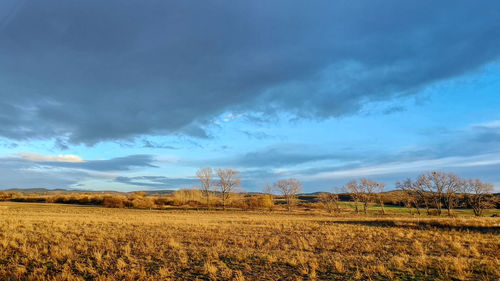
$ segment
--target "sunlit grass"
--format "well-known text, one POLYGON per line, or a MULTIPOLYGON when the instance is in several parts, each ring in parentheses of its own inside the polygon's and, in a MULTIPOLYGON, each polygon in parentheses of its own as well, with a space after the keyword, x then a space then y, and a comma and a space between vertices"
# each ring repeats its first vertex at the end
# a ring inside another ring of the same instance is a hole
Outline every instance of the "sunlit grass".
POLYGON ((500 241, 499 237, 500 219, 463 217, 455 218, 396 216, 358 216, 347 214, 334 216, 321 212, 270 212, 264 211, 244 212, 117 209, 75 205, 1 202, 0 207, 0 279, 27 280, 197 280, 304 280, 319 279, 323 280, 368 279, 388 280, 399 279, 423 279, 494 280, 500 278, 500 241))

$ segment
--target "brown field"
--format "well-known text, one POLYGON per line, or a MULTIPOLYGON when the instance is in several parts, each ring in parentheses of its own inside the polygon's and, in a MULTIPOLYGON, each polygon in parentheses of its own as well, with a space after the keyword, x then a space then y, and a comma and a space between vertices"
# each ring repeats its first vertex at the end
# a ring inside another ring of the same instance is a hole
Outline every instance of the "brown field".
POLYGON ((0 280, 273 280, 367 280, 498 280, 500 276, 500 219, 467 217, 449 218, 427 217, 413 217, 401 215, 371 216, 358 216, 351 214, 333 216, 318 212, 216 211, 119 209, 59 204, 0 202, 0 280))

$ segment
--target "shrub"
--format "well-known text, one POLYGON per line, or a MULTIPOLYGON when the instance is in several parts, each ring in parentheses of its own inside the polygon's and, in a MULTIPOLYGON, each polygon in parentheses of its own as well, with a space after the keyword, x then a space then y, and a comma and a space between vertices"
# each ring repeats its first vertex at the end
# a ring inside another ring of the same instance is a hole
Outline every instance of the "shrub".
POLYGON ((46 197, 38 196, 27 196, 25 197, 16 197, 11 199, 11 201, 18 202, 23 202, 40 203, 45 203, 46 201, 46 197))
POLYGON ((152 208, 155 206, 154 201, 155 200, 149 197, 137 197, 131 201, 131 204, 133 208, 137 208, 141 209, 152 208))
POLYGON ((134 196, 139 197, 144 197, 146 196, 146 192, 142 191, 137 191, 133 193, 134 196))
POLYGON ((103 205, 104 207, 115 208, 124 208, 125 206, 125 202, 124 198, 121 197, 108 195, 109 196, 104 196, 103 201, 103 205))
POLYGON ((154 200, 154 204, 158 206, 159 207, 170 205, 174 205, 174 200, 170 197, 163 196, 161 197, 155 197, 154 200))
POLYGON ((0 192, 0 201, 7 201, 11 198, 11 194, 1 191, 0 192))
POLYGON ((179 206, 184 205, 189 201, 196 201, 200 203, 205 200, 202 195, 201 191, 196 189, 182 189, 178 190, 173 193, 173 197, 174 205, 179 206))
POLYGON ((273 203, 269 195, 260 195, 256 196, 249 196, 241 198, 236 199, 232 202, 231 206, 236 208, 240 208, 246 210, 268 209, 272 208, 273 204, 273 203))
POLYGON ((266 194, 267 195, 260 196, 260 203, 262 207, 267 209, 272 210, 274 206, 274 201, 273 203, 272 195, 266 194))
POLYGON ((94 205, 102 205, 103 203, 103 197, 99 195, 78 194, 80 195, 57 195, 46 197, 46 202, 49 203, 75 204, 94 205))

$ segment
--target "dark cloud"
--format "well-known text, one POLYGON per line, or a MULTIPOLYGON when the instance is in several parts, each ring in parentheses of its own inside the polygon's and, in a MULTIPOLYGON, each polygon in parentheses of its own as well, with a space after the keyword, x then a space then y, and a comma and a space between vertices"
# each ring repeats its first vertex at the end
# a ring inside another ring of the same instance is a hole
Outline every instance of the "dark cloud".
POLYGON ((463 178, 480 178, 483 182, 494 183, 497 192, 500 191, 500 180, 498 176, 498 171, 500 168, 500 164, 486 164, 484 165, 457 167, 452 165, 446 166, 442 166, 419 170, 406 171, 402 172, 394 171, 389 173, 385 173, 359 176, 354 174, 350 177, 338 177, 319 179, 305 179, 303 182, 305 192, 327 191, 331 191, 336 187, 342 187, 350 180, 362 177, 366 177, 386 183, 386 190, 392 190, 396 188, 396 182, 405 180, 407 178, 415 178, 420 174, 424 172, 435 170, 456 174, 463 178))
POLYGON ((238 130, 245 135, 250 139, 264 140, 265 139, 285 139, 285 137, 281 137, 276 135, 272 135, 262 131, 258 131, 242 130, 238 130))
MULTIPOLYGON (((6 157, 0 158, 0 167, 16 167, 17 169, 46 168, 59 168, 80 169, 92 171, 106 172, 113 171, 129 171, 135 168, 145 168, 143 167, 154 168, 158 166, 154 165, 156 161, 152 155, 133 155, 103 160, 70 161, 59 156, 60 160, 52 160, 48 157, 35 154, 21 154, 21 157, 6 157), (44 160, 43 158, 47 158, 49 160, 44 160)), ((56 155, 54 158, 58 158, 56 155)))
POLYGON ((468 139, 472 142, 475 142, 480 144, 484 146, 484 145, 496 147, 500 147, 500 121, 495 124, 487 124, 477 125, 472 128, 477 133, 472 136, 468 139))
POLYGON ((60 167, 68 168, 89 170, 98 171, 127 171, 131 170, 135 168, 143 167, 154 167, 152 168, 158 167, 152 163, 156 162, 155 161, 154 157, 150 155, 129 155, 131 156, 120 157, 104 160, 89 160, 81 162, 58 162, 52 161, 36 162, 37 164, 45 166, 60 167))
POLYGON ((172 178, 160 176, 145 176, 129 177, 121 176, 115 178, 115 181, 121 183, 131 185, 138 187, 145 187, 157 189, 187 188, 191 187, 199 183, 197 179, 183 178, 172 178))
POLYGON ((500 152, 500 123, 496 122, 492 124, 481 124, 457 131, 444 130, 445 139, 426 145, 425 148, 386 153, 378 153, 374 158, 367 152, 365 157, 361 157, 357 163, 344 163, 334 166, 315 167, 292 171, 288 173, 308 176, 326 172, 333 172, 352 171, 352 177, 347 176, 320 180, 311 180, 305 183, 311 191, 320 189, 327 190, 333 186, 343 186, 349 179, 356 178, 357 169, 373 169, 373 174, 367 171, 366 176, 375 178, 388 184, 388 189, 395 188, 395 183, 409 177, 414 177, 423 172, 431 170, 439 170, 456 173, 462 177, 471 178, 479 177, 484 181, 496 184, 498 189, 500 182, 498 156, 500 152), (385 166, 390 168, 381 171, 377 168, 385 166))
POLYGON ((92 144, 105 140, 129 139, 141 135, 183 134, 200 138, 211 138, 205 129, 215 116, 225 111, 267 114, 284 111, 300 117, 323 118, 354 114, 367 103, 415 93, 420 89, 435 82, 467 73, 499 58, 500 2, 484 1, 479 4, 472 1, 317 1, 310 3, 283 1, 227 1, 191 3, 184 1, 57 1, 44 1, 3 1, 0 5, 0 98, 0 137, 19 140, 57 137, 72 143, 92 144))
POLYGON ((237 167, 242 170, 244 188, 255 191, 280 179, 292 177, 304 180, 304 187, 307 192, 322 190, 329 191, 336 186, 342 186, 349 180, 362 176, 370 177, 388 183, 388 189, 394 188, 394 183, 409 177, 414 177, 420 173, 429 170, 442 169, 447 172, 454 172, 464 177, 475 177, 479 174, 484 181, 499 183, 497 158, 500 153, 500 123, 496 122, 488 124, 480 124, 455 131, 436 128, 435 132, 442 132, 444 137, 422 146, 411 149, 385 151, 373 151, 356 148, 343 147, 329 148, 343 153, 332 153, 317 147, 294 144, 285 144, 278 146, 274 146, 233 157, 204 162, 209 163, 214 163, 219 166, 237 167), (339 173, 334 177, 316 178, 316 176, 325 173, 339 173), (321 165, 317 165, 319 161, 323 161, 321 165))
POLYGON ((387 114, 399 113, 397 112, 402 112, 406 111, 406 108, 402 106, 392 106, 394 107, 390 107, 384 110, 383 113, 389 115, 387 114))
POLYGON ((293 144, 279 144, 264 149, 246 153, 238 156, 219 159, 208 161, 218 166, 233 166, 246 168, 255 167, 287 167, 311 162, 315 162, 325 160, 340 160, 344 161, 349 160, 353 160, 357 158, 357 153, 347 150, 345 152, 333 153, 317 150, 305 145, 293 144))
POLYGON ((109 177, 102 173, 108 172, 131 171, 129 170, 149 167, 157 167, 153 163, 156 161, 151 155, 133 155, 105 160, 90 160, 79 162, 63 162, 64 158, 60 156, 54 156, 51 158, 60 158, 62 161, 44 161, 35 159, 49 158, 52 156, 45 156, 33 154, 25 154, 20 157, 4 157, 0 158, 0 188, 4 189, 11 188, 31 188, 40 187, 53 189, 56 188, 70 188, 85 180, 93 180, 101 178, 105 179, 109 177))
POLYGON ((154 148, 167 149, 171 149, 173 150, 177 149, 176 147, 169 145, 157 143, 149 140, 143 140, 143 147, 146 148, 154 148))
POLYGON ((11 149, 18 147, 18 144, 14 142, 5 141, 5 142, 0 141, 0 146, 2 146, 6 148, 11 149))
POLYGON ((67 150, 69 149, 69 145, 63 140, 60 138, 56 138, 54 144, 56 149, 63 150, 67 150))
POLYGON ((284 143, 230 157, 215 159, 191 162, 185 163, 189 165, 203 165, 203 163, 210 163, 217 166, 226 166, 244 168, 257 168, 261 167, 272 168, 292 168, 297 165, 308 164, 314 165, 314 162, 324 161, 328 162, 335 161, 338 165, 325 164, 321 167, 310 168, 302 171, 302 173, 310 174, 327 171, 332 171, 393 162, 407 162, 436 159, 448 157, 463 157, 500 152, 500 124, 492 124, 476 125, 465 129, 454 131, 443 128, 436 128, 421 133, 431 137, 441 136, 426 144, 422 144, 413 148, 407 148, 402 150, 394 149, 389 152, 368 150, 358 147, 331 147, 284 143))
POLYGON ((82 180, 90 178, 90 176, 85 171, 59 171, 40 169, 35 163, 19 158, 10 157, 6 158, 0 158, 0 189, 21 188, 46 188, 51 189, 64 188, 68 188, 82 180))
POLYGON ((424 148, 412 151, 407 151, 405 156, 412 158, 419 156, 422 158, 437 158, 457 156, 471 156, 489 153, 495 153, 500 151, 500 123, 495 124, 483 124, 475 125, 465 129, 453 131, 437 128, 435 134, 429 133, 431 136, 440 135, 445 135, 444 139, 428 145, 424 148))

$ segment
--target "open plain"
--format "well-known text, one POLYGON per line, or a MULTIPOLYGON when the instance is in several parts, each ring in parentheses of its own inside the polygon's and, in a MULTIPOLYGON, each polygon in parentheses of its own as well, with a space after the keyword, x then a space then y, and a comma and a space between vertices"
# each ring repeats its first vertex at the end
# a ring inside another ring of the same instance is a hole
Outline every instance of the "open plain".
POLYGON ((406 215, 364 216, 345 214, 334 216, 318 212, 246 211, 147 210, 106 208, 100 207, 57 204, 0 202, 0 280, 7 280, 357 280, 498 280, 500 276, 500 219, 488 217, 460 217, 456 218, 414 217, 406 215))

